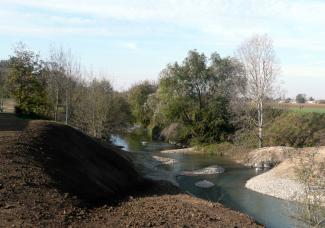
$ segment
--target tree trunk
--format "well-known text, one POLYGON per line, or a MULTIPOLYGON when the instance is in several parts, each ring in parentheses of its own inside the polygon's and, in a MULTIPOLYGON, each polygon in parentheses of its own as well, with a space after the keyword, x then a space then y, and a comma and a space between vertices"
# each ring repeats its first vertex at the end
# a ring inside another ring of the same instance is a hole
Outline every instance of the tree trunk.
POLYGON ((55 121, 57 121, 58 109, 58 104, 59 100, 58 102, 59 98, 59 90, 57 87, 56 93, 56 97, 55 110, 54 117, 55 121))
POLYGON ((66 90, 66 96, 65 109, 66 113, 65 111, 65 124, 68 125, 68 110, 69 112, 68 107, 68 93, 66 90))
POLYGON ((259 148, 262 148, 263 146, 263 103, 264 102, 260 101, 258 103, 258 136, 259 144, 259 148))
POLYGON ((0 112, 1 112, 5 111, 3 110, 4 102, 4 93, 3 89, 1 89, 1 93, 0 104, 0 112))

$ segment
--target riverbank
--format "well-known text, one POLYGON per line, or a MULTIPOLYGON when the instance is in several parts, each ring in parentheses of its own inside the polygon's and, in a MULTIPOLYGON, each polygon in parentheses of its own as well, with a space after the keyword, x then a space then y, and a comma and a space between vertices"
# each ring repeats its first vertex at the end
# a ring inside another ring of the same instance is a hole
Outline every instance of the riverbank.
POLYGON ((8 227, 16 226, 57 227, 96 227, 100 226, 113 227, 149 227, 153 226, 168 227, 180 226, 211 227, 260 227, 253 220, 246 215, 226 208, 217 203, 212 203, 183 194, 175 187, 167 182, 156 182, 144 179, 138 175, 126 153, 113 146, 108 145, 104 146, 78 131, 70 127, 51 122, 22 120, 7 114, 0 114, 0 194, 0 216, 1 226, 8 227))
MULTIPOLYGON (((319 188, 321 186, 313 186, 313 181, 320 184, 325 182, 325 147, 314 148, 310 147, 310 148, 282 150, 282 152, 277 151, 272 154, 280 154, 282 159, 278 161, 279 164, 270 170, 247 181, 246 187, 252 190, 278 198, 288 200, 300 201, 306 198, 306 184, 311 185, 313 187, 319 188), (311 177, 311 180, 306 179, 311 177), (307 183, 304 183, 304 179, 307 183)), ((319 192, 317 195, 321 201, 325 202, 325 197, 324 192, 319 192)), ((310 192, 307 194, 314 194, 316 193, 310 192)), ((254 152, 259 153, 260 151, 254 152)))

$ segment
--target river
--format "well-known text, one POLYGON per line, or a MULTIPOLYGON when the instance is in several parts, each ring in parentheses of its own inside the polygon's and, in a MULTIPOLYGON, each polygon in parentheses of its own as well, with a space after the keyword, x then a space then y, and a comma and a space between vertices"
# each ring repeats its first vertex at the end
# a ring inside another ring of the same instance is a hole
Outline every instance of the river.
POLYGON ((148 137, 143 134, 129 134, 124 136, 118 135, 113 136, 112 140, 114 144, 125 147, 123 149, 139 155, 135 157, 138 163, 150 163, 150 158, 154 155, 176 159, 176 163, 169 165, 146 165, 142 170, 143 174, 149 176, 162 176, 175 181, 183 191, 200 198, 215 202, 219 202, 228 207, 247 214, 266 227, 275 228, 300 227, 305 227, 292 217, 294 207, 295 209, 297 204, 258 193, 245 188, 246 181, 257 174, 261 174, 254 169, 245 167, 235 163, 228 159, 214 155, 205 155, 165 154, 158 153, 159 151, 173 147, 172 145, 158 141, 150 141, 148 137), (182 171, 188 171, 203 168, 212 165, 218 165, 223 167, 227 170, 222 174, 199 176, 183 176, 178 174, 182 171), (211 188, 200 188, 193 185, 200 180, 208 180, 216 185, 211 188))

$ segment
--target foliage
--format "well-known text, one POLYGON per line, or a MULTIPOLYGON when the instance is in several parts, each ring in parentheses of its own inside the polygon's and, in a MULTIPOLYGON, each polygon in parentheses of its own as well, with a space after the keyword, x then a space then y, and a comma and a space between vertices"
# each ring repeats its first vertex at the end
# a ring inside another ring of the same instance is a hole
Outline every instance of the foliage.
POLYGON ((190 129, 188 129, 188 127, 183 124, 179 123, 173 123, 169 125, 162 130, 160 135, 162 139, 171 143, 180 143, 185 144, 187 143, 189 139, 189 135, 190 129))
POLYGON ((10 58, 9 63, 9 69, 8 82, 10 91, 12 95, 16 100, 17 103, 16 110, 18 114, 27 115, 31 115, 42 116, 46 114, 47 96, 45 89, 45 81, 42 74, 43 70, 43 63, 35 53, 26 49, 24 45, 19 45, 15 50, 15 55, 10 58))
POLYGON ((297 94, 296 98, 296 102, 299 103, 305 103, 307 99, 305 94, 297 94))
POLYGON ((295 173, 298 181, 304 186, 304 190, 302 196, 296 196, 293 200, 299 201, 300 203, 294 212, 294 217, 303 222, 309 226, 314 227, 322 227, 325 223, 325 211, 324 207, 325 201, 325 161, 321 161, 317 156, 317 149, 311 153, 301 156, 296 165, 295 173))
POLYGON ((239 149, 242 150, 244 149, 242 148, 240 148, 231 143, 227 142, 221 142, 223 143, 213 144, 203 144, 195 145, 196 149, 197 150, 204 153, 209 154, 211 154, 221 156, 231 156, 235 153, 237 153, 239 149))
MULTIPOLYGON (((40 59, 40 57, 32 51, 27 50, 22 43, 15 50, 15 55, 11 57, 8 62, 9 66, 9 72, 7 80, 12 95, 15 99, 17 103, 16 109, 17 113, 34 117, 45 117, 69 124, 82 130, 87 133, 99 138, 103 138, 107 137, 109 132, 117 131, 126 126, 130 123, 131 112, 126 95, 115 91, 107 79, 98 80, 92 72, 86 72, 81 73, 79 62, 72 56, 70 52, 62 49, 52 49, 50 53, 50 59, 46 61, 40 59), (86 76, 91 80, 86 81, 82 78, 86 76)), ((3 67, 7 61, 0 61, 0 86, 3 86, 3 67)))
POLYGON ((8 93, 6 84, 8 75, 9 73, 9 61, 5 60, 1 60, 0 63, 0 113, 3 110, 4 100, 5 97, 8 97, 9 94, 8 93))
POLYGON ((151 106, 147 103, 149 96, 153 94, 157 90, 156 85, 153 84, 148 81, 144 81, 144 82, 139 83, 131 87, 128 92, 128 99, 131 109, 133 115, 136 122, 140 124, 145 127, 149 125, 150 123, 151 118, 153 115, 153 110, 151 106))
POLYGON ((231 100, 238 95, 238 91, 244 87, 244 81, 241 72, 241 66, 234 59, 228 58, 223 59, 216 53, 211 55, 210 61, 208 61, 204 54, 201 54, 194 50, 189 52, 182 64, 176 63, 168 66, 162 71, 160 79, 157 93, 160 111, 165 118, 166 124, 176 122, 183 124, 190 130, 187 134, 201 142, 215 142, 225 140, 228 134, 234 130, 230 123, 231 114, 230 107, 231 100))
POLYGON ((325 124, 325 114, 315 113, 304 113, 286 112, 274 119, 271 125, 267 127, 266 132, 266 144, 272 146, 270 145, 289 146, 299 147, 308 146, 314 146, 320 144, 321 141, 324 134, 325 124))

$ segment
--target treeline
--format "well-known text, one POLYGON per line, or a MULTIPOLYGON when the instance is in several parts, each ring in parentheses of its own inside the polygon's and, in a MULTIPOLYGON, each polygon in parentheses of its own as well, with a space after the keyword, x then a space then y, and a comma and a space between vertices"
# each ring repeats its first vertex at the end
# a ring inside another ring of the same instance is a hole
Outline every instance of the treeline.
POLYGON ((172 143, 189 144, 209 144, 227 142, 244 147, 256 147, 284 145, 298 147, 320 145, 324 145, 325 114, 309 114, 303 115, 295 113, 288 113, 284 110, 274 108, 273 103, 277 94, 276 78, 279 71, 279 66, 273 49, 272 40, 266 35, 257 35, 245 41, 239 46, 235 56, 222 58, 218 53, 214 53, 209 57, 195 50, 190 51, 183 61, 167 65, 161 72, 158 82, 144 81, 133 86, 128 92, 128 99, 132 113, 136 122, 149 130, 153 137, 163 139, 172 143))
POLYGON ((169 64, 161 72, 158 82, 143 81, 135 84, 127 92, 116 92, 104 75, 96 74, 91 71, 83 70, 79 61, 70 52, 61 48, 51 48, 48 59, 43 59, 36 53, 27 49, 24 45, 17 45, 13 55, 7 60, 0 61, 0 98, 11 96, 16 100, 16 113, 20 115, 47 118, 74 126, 96 137, 105 138, 112 132, 134 124, 147 128, 153 138, 159 138, 173 143, 190 144, 198 144, 228 142, 256 147, 273 145, 304 146, 311 146, 323 141, 325 119, 325 115, 300 116, 283 114, 284 110, 274 109, 270 101, 274 100, 275 80, 278 71, 278 67, 271 39, 265 35, 261 36, 257 35, 246 41, 238 48, 235 57, 222 57, 216 52, 208 56, 195 50, 190 51, 183 61, 169 64), (289 125, 283 129, 275 122, 289 125), (289 124, 296 121, 293 126, 289 124))
POLYGON ((146 81, 133 86, 128 93, 132 112, 139 124, 152 130, 155 136, 157 132, 161 132, 160 136, 170 141, 176 141, 184 143, 188 143, 189 141, 206 142, 210 143, 228 140, 229 136, 234 133, 239 116, 238 109, 239 103, 243 98, 246 86, 246 82, 243 76, 243 66, 234 58, 221 58, 219 54, 214 53, 208 58, 202 53, 193 50, 188 53, 188 55, 180 65, 179 63, 169 64, 161 73, 160 78, 157 84, 146 81))
POLYGON ((95 74, 91 71, 82 70, 81 65, 77 59, 68 51, 61 48, 52 47, 50 51, 50 56, 48 60, 41 59, 38 54, 26 48, 24 44, 18 44, 14 51, 14 55, 8 59, 0 62, 0 87, 2 97, 11 96, 15 99, 16 103, 15 109, 17 114, 30 117, 51 119, 71 125, 80 129, 96 137, 102 138, 108 136, 108 132, 118 129, 126 125, 130 124, 131 116, 129 106, 125 94, 115 91, 109 81, 102 75, 95 74))

